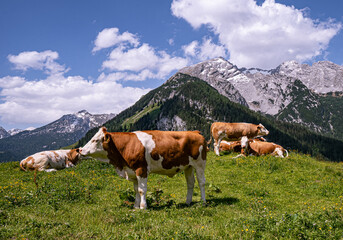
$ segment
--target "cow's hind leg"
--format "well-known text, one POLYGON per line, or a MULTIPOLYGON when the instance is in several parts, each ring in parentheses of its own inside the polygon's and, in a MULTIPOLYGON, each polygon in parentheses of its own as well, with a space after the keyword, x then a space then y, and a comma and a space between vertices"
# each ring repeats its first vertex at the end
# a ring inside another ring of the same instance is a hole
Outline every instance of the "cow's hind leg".
POLYGON ((133 179, 133 183, 136 196, 135 197, 134 209, 135 208, 140 208, 140 200, 141 202, 140 195, 138 189, 138 182, 136 178, 134 181, 133 179))
POLYGON ((192 200, 194 185, 195 180, 194 175, 194 168, 190 166, 184 170, 186 180, 187 184, 187 195, 186 204, 189 205, 191 204, 192 200))
POLYGON ((204 170, 206 168, 199 167, 197 168, 196 169, 196 175, 200 190, 201 194, 201 199, 203 202, 204 205, 206 203, 205 192, 205 182, 206 182, 204 170))
POLYGON ((219 156, 220 156, 220 152, 219 150, 220 144, 223 138, 223 136, 219 136, 218 139, 214 139, 214 150, 216 155, 219 156))
POLYGON ((147 187, 147 178, 142 178, 144 177, 137 176, 138 184, 138 190, 140 197, 140 209, 146 209, 147 207, 146 199, 147 187))

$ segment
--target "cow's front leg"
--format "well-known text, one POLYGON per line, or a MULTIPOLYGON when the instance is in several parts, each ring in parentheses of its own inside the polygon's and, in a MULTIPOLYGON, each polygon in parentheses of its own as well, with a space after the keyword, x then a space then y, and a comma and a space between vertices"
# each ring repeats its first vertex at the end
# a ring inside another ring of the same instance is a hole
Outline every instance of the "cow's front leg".
POLYGON ((146 209, 147 207, 146 199, 147 187, 147 178, 142 177, 138 176, 137 175, 138 185, 138 192, 140 196, 140 209, 146 209))
POLYGON ((241 154, 239 154, 244 156, 248 155, 248 150, 249 140, 247 136, 243 136, 241 139, 241 154))
POLYGON ((134 208, 140 208, 140 204, 141 200, 140 195, 138 189, 138 183, 137 179, 132 180, 133 182, 135 193, 136 194, 135 199, 134 208))
POLYGON ((186 180, 187 184, 187 195, 186 204, 189 205, 191 204, 192 200, 194 185, 195 180, 194 177, 194 168, 190 166, 184 170, 186 180))

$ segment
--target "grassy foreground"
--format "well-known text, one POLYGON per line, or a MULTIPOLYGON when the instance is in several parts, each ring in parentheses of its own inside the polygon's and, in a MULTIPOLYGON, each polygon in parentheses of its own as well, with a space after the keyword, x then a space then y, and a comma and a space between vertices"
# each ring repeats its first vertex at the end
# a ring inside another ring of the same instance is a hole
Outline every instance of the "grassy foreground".
POLYGON ((217 157, 210 151, 208 158, 206 173, 207 184, 206 191, 208 204, 204 206, 200 203, 199 188, 195 187, 194 203, 189 207, 184 204, 186 196, 186 183, 182 172, 173 178, 157 175, 150 175, 148 183, 148 197, 149 209, 145 211, 132 209, 134 193, 132 183, 118 177, 113 167, 107 164, 93 160, 86 160, 74 168, 51 173, 37 173, 38 190, 33 182, 33 172, 20 172, 18 162, 0 163, 0 239, 182 239, 335 239, 343 239, 343 164, 318 161, 306 155, 291 153, 289 158, 285 159, 270 157, 253 157, 232 159, 234 154, 217 157))

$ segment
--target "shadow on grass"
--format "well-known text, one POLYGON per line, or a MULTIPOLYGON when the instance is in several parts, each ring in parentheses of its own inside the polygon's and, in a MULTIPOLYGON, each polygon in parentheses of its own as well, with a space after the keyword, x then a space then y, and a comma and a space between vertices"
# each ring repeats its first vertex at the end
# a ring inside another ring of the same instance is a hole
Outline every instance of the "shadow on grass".
POLYGON ((230 197, 226 197, 222 198, 212 198, 207 200, 207 206, 212 206, 214 207, 220 205, 231 205, 235 203, 239 202, 239 199, 230 197))
POLYGON ((189 205, 185 204, 187 203, 171 204, 173 205, 167 204, 163 204, 156 206, 157 205, 148 206, 148 209, 153 210, 158 210, 156 211, 163 210, 170 208, 185 209, 183 208, 211 207, 216 207, 220 205, 231 205, 236 203, 240 201, 238 200, 240 199, 227 197, 225 198, 215 198, 207 199, 207 201, 205 205, 200 201, 198 202, 193 202, 189 205))

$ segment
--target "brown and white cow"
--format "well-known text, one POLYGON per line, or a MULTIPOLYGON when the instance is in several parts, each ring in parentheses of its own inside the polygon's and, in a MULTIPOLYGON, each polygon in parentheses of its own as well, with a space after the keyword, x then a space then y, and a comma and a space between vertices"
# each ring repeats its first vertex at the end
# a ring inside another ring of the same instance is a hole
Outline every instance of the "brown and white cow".
MULTIPOLYGON (((241 152, 242 148, 241 144, 242 145, 241 141, 233 141, 229 142, 229 141, 222 140, 220 144, 219 150, 220 152, 222 151, 237 152, 241 152)), ((255 140, 253 141, 265 141, 267 140, 262 137, 258 137, 253 139, 255 140)))
POLYGON ((257 141, 253 139, 248 140, 247 138, 242 138, 242 146, 244 146, 244 153, 247 154, 258 156, 264 155, 268 155, 268 154, 279 157, 288 157, 288 151, 281 146, 277 144, 270 142, 257 141))
POLYGON ((20 164, 21 169, 25 171, 29 170, 33 170, 44 171, 49 172, 71 167, 75 166, 80 159, 81 156, 78 149, 72 149, 70 150, 65 150, 45 151, 36 153, 22 160, 20 164))
POLYGON ((225 151, 234 152, 241 152, 241 141, 233 141, 229 142, 229 141, 222 140, 219 147, 219 152, 225 151))
POLYGON ((214 149, 215 153, 219 156, 220 155, 219 150, 220 142, 224 139, 230 141, 236 141, 241 140, 242 137, 245 136, 250 139, 251 138, 253 138, 268 135, 269 131, 261 124, 255 125, 257 124, 245 123, 232 123, 218 122, 214 122, 211 126, 211 133, 210 131, 211 136, 209 141, 208 144, 210 144, 212 140, 212 136, 214 140, 214 149))
POLYGON ((195 179, 194 178, 194 170, 195 170, 201 194, 201 199, 205 204, 205 177, 204 172, 206 163, 207 145, 205 140, 199 131, 161 131, 155 130, 147 131, 125 132, 107 132, 106 128, 102 127, 84 147, 80 149, 81 154, 95 157, 102 160, 107 157, 112 165, 113 164, 118 174, 124 178, 133 182, 136 195, 134 207, 144 209, 146 208, 147 178, 150 173, 155 173, 165 175, 171 177, 179 172, 184 171, 187 183, 187 198, 186 203, 190 204, 192 200, 193 191, 195 179))

